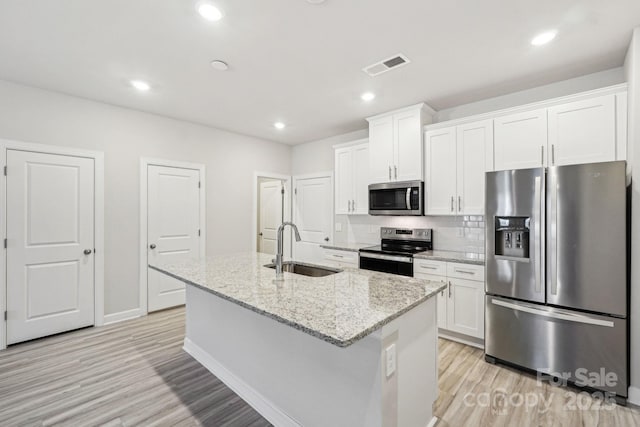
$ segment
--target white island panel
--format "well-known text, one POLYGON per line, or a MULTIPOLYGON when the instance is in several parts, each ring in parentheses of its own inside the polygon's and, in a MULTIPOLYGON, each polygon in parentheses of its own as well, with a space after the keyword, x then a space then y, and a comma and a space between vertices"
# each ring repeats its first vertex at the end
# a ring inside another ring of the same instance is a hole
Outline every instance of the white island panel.
POLYGON ((185 350, 206 367, 272 423, 277 426, 426 426, 432 421, 432 405, 437 397, 437 339, 435 298, 431 298, 367 336, 344 348, 326 342, 226 300, 195 286, 187 286, 187 326, 185 350), (386 348, 395 343, 397 356, 395 373, 386 376, 386 348))

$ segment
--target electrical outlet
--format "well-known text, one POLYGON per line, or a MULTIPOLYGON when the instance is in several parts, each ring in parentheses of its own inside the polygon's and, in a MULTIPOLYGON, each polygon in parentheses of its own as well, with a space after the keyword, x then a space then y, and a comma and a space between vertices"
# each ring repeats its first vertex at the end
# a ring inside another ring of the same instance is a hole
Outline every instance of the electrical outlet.
POLYGON ((385 352, 386 356, 386 377, 389 377, 395 373, 396 369, 396 361, 397 357, 396 352, 396 346, 397 345, 393 344, 386 348, 385 352))
POLYGON ((341 232, 342 230, 342 223, 338 222, 336 222, 335 225, 335 232, 341 232))

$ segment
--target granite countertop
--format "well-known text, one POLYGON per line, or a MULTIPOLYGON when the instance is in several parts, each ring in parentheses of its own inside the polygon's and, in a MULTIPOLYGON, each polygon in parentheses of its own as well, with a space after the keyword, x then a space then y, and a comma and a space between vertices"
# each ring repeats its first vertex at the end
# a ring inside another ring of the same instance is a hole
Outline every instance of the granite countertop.
POLYGON ((484 254, 469 252, 446 251, 438 250, 434 250, 432 251, 427 251, 414 254, 414 259, 425 259, 442 261, 462 263, 478 265, 485 265, 485 258, 484 254))
MULTIPOLYGON (((275 269, 263 267, 271 262, 272 255, 256 253, 240 253, 229 255, 209 257, 203 261, 190 261, 172 265, 148 265, 154 269, 251 310, 338 346, 346 347, 363 338, 436 294, 445 287, 443 283, 364 270, 345 268, 342 272, 328 276, 315 278, 284 272, 284 281, 275 282, 275 269)), ((331 266, 330 262, 321 264, 331 266)))
POLYGON ((333 243, 329 244, 321 244, 320 247, 328 249, 348 251, 353 252, 358 252, 362 248, 368 247, 375 246, 375 244, 359 243, 333 243))

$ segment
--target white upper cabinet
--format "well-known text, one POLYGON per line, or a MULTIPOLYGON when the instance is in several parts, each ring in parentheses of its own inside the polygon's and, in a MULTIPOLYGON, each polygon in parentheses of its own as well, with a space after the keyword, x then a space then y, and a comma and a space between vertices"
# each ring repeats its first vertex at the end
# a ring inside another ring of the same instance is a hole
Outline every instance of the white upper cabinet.
POLYGON ((456 128, 457 146, 457 210, 459 214, 470 215, 484 215, 485 206, 485 172, 493 170, 493 158, 494 154, 493 141, 493 122, 489 120, 462 125, 456 128))
POLYGON ((518 169, 622 160, 626 160, 627 134, 627 100, 626 91, 619 86, 570 96, 569 98, 550 101, 548 107, 496 117, 494 123, 495 170, 518 169))
POLYGON ((354 200, 352 206, 352 214, 368 214, 368 196, 369 174, 369 146, 367 142, 353 147, 353 170, 354 191, 353 196, 354 200))
POLYGON ((484 192, 485 172, 493 170, 493 123, 490 119, 458 126, 431 130, 425 132, 426 208, 426 215, 484 215, 484 192))
POLYGON ((360 143, 360 144, 341 147, 335 149, 335 214, 368 214, 368 191, 369 169, 369 152, 368 143, 360 143))
POLYGON ((374 183, 387 182, 392 180, 394 153, 393 138, 394 134, 393 129, 393 120, 392 116, 386 116, 369 121, 369 151, 370 183, 374 183))
POLYGON ((591 99, 573 102, 549 108, 548 113, 548 130, 550 151, 551 155, 550 166, 610 161, 616 160, 616 102, 615 95, 607 95, 591 99))
POLYGON ((353 198, 353 173, 352 169, 353 159, 353 151, 351 147, 336 149, 335 152, 335 214, 349 214, 351 209, 351 205, 353 198))
POLYGON ((540 109, 499 117, 494 120, 495 170, 504 170, 532 168, 546 166, 547 148, 547 109, 540 109))
POLYGON ((419 109, 393 115, 393 123, 395 135, 394 140, 394 154, 395 162, 394 179, 398 181, 423 180, 423 176, 422 125, 422 111, 419 109))
POLYGON ((455 210, 456 180, 456 127, 452 127, 425 132, 425 153, 426 177, 425 181, 426 191, 426 206, 425 213, 428 215, 449 215, 454 214, 455 210))
POLYGON ((368 119, 369 125, 370 183, 378 183, 400 181, 423 180, 423 152, 422 129, 423 125, 430 122, 433 111, 424 104, 414 106, 368 119))

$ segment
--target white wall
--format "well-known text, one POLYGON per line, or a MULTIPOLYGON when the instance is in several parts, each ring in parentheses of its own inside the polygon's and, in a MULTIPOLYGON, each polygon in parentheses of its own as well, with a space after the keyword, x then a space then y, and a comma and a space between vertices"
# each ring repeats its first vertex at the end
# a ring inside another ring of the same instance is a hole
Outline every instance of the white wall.
POLYGON ((628 158, 632 165, 636 165, 631 171, 632 175, 632 197, 631 240, 632 246, 631 261, 631 308, 630 329, 631 351, 630 355, 631 365, 631 384, 629 400, 636 404, 640 405, 640 169, 637 165, 640 165, 640 28, 635 28, 624 66, 628 86, 628 158))
POLYGON ((475 102, 438 111, 434 118, 434 122, 439 122, 456 119, 522 105, 590 90, 626 82, 624 69, 619 67, 554 83, 475 102))
POLYGON ((252 232, 252 202, 254 171, 259 170, 289 175, 291 164, 291 148, 284 145, 172 119, 6 82, 0 81, 0 138, 102 151, 105 157, 105 314, 138 308, 139 230, 139 157, 149 157, 201 163, 206 165, 207 183, 207 254, 214 254, 229 251, 251 250, 254 239, 252 232))
MULTIPOLYGON (((334 171, 334 154, 332 146, 337 144, 349 142, 368 137, 368 128, 361 130, 324 139, 293 146, 292 153, 292 175, 299 175, 330 171, 334 171)), ((365 119, 363 125, 366 125, 365 119)))

